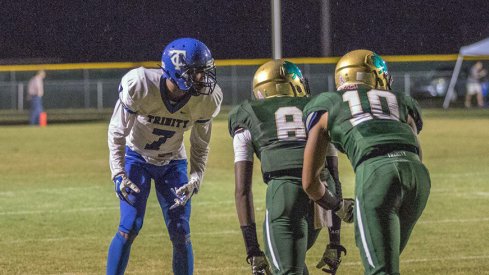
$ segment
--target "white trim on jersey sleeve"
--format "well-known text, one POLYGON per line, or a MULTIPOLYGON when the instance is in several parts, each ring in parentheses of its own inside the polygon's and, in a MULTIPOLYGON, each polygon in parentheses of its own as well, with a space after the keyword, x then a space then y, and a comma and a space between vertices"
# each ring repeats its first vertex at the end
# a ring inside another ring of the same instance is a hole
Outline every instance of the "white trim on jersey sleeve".
POLYGON ((234 135, 233 139, 233 143, 235 159, 234 161, 235 163, 241 161, 249 161, 253 162, 253 154, 254 152, 252 144, 252 139, 250 131, 248 129, 244 129, 244 130, 236 132, 234 135))
POLYGON ((109 162, 111 173, 112 179, 116 176, 124 172, 125 147, 126 143, 126 137, 130 132, 135 120, 136 116, 135 114, 132 114, 125 110, 120 100, 118 100, 115 107, 109 126, 108 131, 109 162))

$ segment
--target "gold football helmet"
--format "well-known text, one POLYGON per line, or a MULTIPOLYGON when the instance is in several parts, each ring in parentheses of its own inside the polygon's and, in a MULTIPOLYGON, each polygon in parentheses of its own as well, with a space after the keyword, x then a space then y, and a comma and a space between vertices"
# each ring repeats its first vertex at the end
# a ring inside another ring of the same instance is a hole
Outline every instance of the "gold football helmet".
POLYGON ((337 63, 335 71, 335 78, 336 88, 339 90, 343 89, 350 85, 365 84, 375 89, 391 90, 392 79, 385 62, 379 55, 369 50, 360 49, 349 52, 342 57, 337 63))
POLYGON ((298 66, 291 62, 283 59, 275 59, 277 60, 272 60, 260 66, 253 76, 253 92, 255 99, 260 99, 283 96, 300 97, 306 97, 310 94, 307 82, 298 66))

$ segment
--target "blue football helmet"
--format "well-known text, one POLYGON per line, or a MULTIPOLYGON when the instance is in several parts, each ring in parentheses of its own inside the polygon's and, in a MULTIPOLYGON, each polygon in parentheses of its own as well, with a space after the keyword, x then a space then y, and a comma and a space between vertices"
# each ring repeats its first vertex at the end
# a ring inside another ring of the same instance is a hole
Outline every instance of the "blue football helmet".
POLYGON ((210 51, 206 45, 197 39, 189 38, 180 38, 169 43, 165 48, 162 54, 162 68, 164 73, 164 77, 171 80, 180 90, 194 94, 192 95, 207 94, 211 94, 215 88, 216 82, 216 71, 214 61, 210 51))

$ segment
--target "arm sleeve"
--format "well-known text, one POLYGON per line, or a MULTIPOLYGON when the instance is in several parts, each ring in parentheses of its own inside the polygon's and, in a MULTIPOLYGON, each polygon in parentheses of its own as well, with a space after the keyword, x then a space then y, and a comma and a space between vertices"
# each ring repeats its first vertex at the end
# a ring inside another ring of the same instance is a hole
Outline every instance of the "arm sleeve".
POLYGON ((211 135, 212 125, 212 121, 208 121, 204 123, 196 123, 192 128, 190 138, 190 178, 197 178, 199 186, 203 179, 205 168, 207 161, 209 149, 209 144, 211 135))
POLYGON ((125 138, 130 132, 136 116, 135 114, 131 113, 124 108, 120 100, 118 100, 115 107, 109 126, 108 132, 109 162, 111 171, 111 175, 112 179, 116 176, 124 172, 124 164, 125 146, 126 142, 125 138))
POLYGON ((235 163, 241 161, 249 161, 253 162, 253 154, 254 150, 252 144, 252 140, 250 131, 247 129, 242 128, 237 130, 234 134, 233 140, 234 154, 235 158, 234 161, 235 163))

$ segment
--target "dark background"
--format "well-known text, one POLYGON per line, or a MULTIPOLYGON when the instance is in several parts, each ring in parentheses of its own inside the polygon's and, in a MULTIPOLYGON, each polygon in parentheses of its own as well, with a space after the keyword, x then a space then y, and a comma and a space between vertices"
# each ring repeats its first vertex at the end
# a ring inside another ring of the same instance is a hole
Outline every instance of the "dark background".
MULTIPOLYGON (((195 37, 207 44, 216 59, 261 58, 271 57, 271 51, 270 0, 230 1, 221 0, 165 1, 158 0, 120 1, 89 0, 79 1, 60 0, 30 1, 0 0, 0 63, 7 64, 59 62, 143 61, 158 60, 165 44, 178 37, 195 37)), ((460 47, 489 37, 489 4, 488 0, 468 1, 403 1, 339 1, 330 1, 331 43, 331 56, 339 56, 352 49, 367 48, 384 55, 445 54, 457 53, 460 47)), ((320 32, 321 26, 320 0, 282 0, 282 36, 284 57, 322 57, 320 32)))

